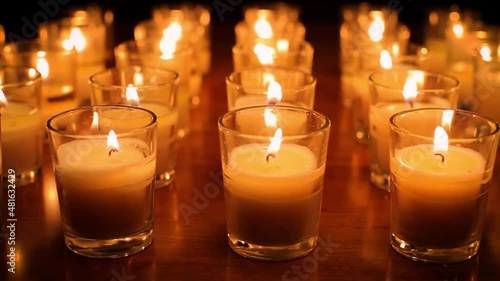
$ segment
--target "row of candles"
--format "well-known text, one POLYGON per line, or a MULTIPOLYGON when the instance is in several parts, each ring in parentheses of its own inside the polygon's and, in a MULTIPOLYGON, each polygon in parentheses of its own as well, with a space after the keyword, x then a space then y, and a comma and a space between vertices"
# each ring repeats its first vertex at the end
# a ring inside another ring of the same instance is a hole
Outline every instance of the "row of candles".
MULTIPOLYGON (((23 131, 34 135, 41 120, 46 121, 56 175, 64 226, 66 243, 73 252, 92 257, 118 257, 132 254, 146 248, 152 241, 152 188, 169 185, 174 178, 176 141, 189 133, 189 111, 199 103, 199 91, 204 75, 210 71, 209 29, 206 11, 189 5, 188 12, 199 11, 189 21, 181 11, 168 8, 154 10, 152 18, 139 23, 134 30, 135 39, 114 47, 115 68, 106 68, 96 51, 90 51, 74 64, 84 79, 86 89, 68 86, 74 80, 63 75, 77 75, 78 71, 66 70, 53 77, 64 89, 75 89, 71 94, 51 95, 49 89, 54 81, 44 74, 60 71, 41 59, 38 50, 35 64, 24 72, 30 81, 22 91, 32 95, 20 100, 14 90, 2 89, 6 96, 2 118, 2 149, 21 154, 20 140, 41 140, 42 136, 18 138, 9 147, 9 127, 32 124, 23 131), (102 194, 88 194, 87 189, 120 193, 120 199, 102 207, 102 194), (6 114, 17 103, 22 103, 33 123, 6 114), (109 180, 94 183, 90 178, 104 173, 109 180), (97 218, 91 222, 81 219, 82 213, 97 218), (131 214, 124 222, 123 211, 131 214), (42 99, 41 107, 31 104, 42 99), (125 201, 130 210, 120 208, 125 201), (55 109, 51 104, 65 102, 55 109), (89 245, 89 238, 100 242, 89 245), (35 115, 32 108, 42 108, 35 115)), ((498 143, 498 124, 486 117, 482 119, 469 111, 455 111, 460 106, 465 107, 467 99, 459 97, 464 84, 458 77, 423 66, 433 64, 440 55, 436 49, 409 44, 410 31, 397 21, 395 12, 361 5, 344 9, 346 22, 340 27, 342 95, 344 104, 356 112, 355 125, 365 125, 354 136, 368 140, 372 149, 372 182, 378 187, 391 190, 393 216, 391 243, 397 251, 416 259, 444 262, 464 260, 477 252, 480 236, 480 215, 473 210, 484 208, 486 194, 498 143), (436 225, 445 225, 456 221, 454 233, 447 232, 448 244, 444 245, 441 238, 430 234, 436 225), (417 55, 412 64, 399 65, 412 49, 417 55), (437 219, 429 218, 422 208, 442 213, 437 219), (426 187, 424 181, 440 183, 433 192, 426 187), (403 110, 428 109, 397 117, 403 110), (466 144, 456 141, 457 137, 470 140, 466 144), (428 249, 439 249, 439 255, 435 256, 428 249), (458 218, 465 212, 469 213, 469 219, 458 218), (409 248, 427 248, 422 253, 409 248), (480 126, 482 135, 475 134, 480 126), (457 208, 466 211, 454 213, 457 208)), ((309 254, 317 244, 322 195, 330 126, 328 115, 313 111, 316 80, 312 70, 314 48, 305 38, 306 28, 300 20, 297 7, 277 2, 264 7, 249 7, 244 14, 245 18, 235 26, 236 41, 232 50, 234 71, 226 77, 228 110, 219 120, 221 157, 226 197, 228 238, 230 246, 240 255, 257 260, 288 260, 309 254)), ((44 46, 72 44, 69 52, 79 51, 79 45, 71 37, 83 30, 71 28, 66 34, 61 26, 41 27, 39 42, 44 46), (70 36, 64 40, 50 39, 53 33, 70 36)), ((16 48, 5 45, 5 59, 19 56, 16 48)), ((26 155, 39 155, 40 143, 26 144, 35 150, 26 155)), ((4 153, 4 167, 12 169, 14 161, 4 153)), ((28 172, 35 173, 42 163, 37 162, 28 172)), ((446 45, 456 46, 456 42, 446 37, 446 45)), ((92 25, 92 36, 99 36, 100 32, 92 25)), ((7 81, 10 76, 5 69, 2 80, 7 81)))

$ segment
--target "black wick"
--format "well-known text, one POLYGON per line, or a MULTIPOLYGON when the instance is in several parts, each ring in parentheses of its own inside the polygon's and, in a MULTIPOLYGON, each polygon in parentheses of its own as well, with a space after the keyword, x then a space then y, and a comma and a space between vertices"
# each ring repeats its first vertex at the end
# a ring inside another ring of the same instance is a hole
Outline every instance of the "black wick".
POLYGON ((266 162, 269 162, 269 159, 270 157, 275 158, 275 154, 270 153, 270 155, 269 153, 266 157, 266 162))
POLYGON ((441 158, 441 163, 444 163, 445 162, 445 158, 444 155, 443 155, 439 153, 434 153, 434 156, 440 156, 441 158))
POLYGON ((108 154, 110 157, 112 153, 116 153, 120 152, 116 149, 112 148, 109 152, 108 154))
POLYGON ((414 108, 413 103, 414 102, 410 100, 409 103, 411 108, 414 108))

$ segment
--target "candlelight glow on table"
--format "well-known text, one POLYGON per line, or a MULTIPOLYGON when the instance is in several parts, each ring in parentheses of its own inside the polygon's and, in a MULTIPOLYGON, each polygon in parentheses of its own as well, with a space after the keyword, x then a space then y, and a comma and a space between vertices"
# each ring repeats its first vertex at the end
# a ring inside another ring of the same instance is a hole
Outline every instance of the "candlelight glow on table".
POLYGON ((179 78, 178 74, 174 71, 164 69, 148 67, 137 67, 117 68, 112 68, 93 74, 90 79, 90 83, 92 88, 91 105, 114 105, 118 104, 136 106, 148 109, 155 113, 157 118, 158 134, 158 138, 155 187, 159 188, 169 185, 175 179, 175 170, 177 154, 176 148, 177 142, 177 135, 178 111, 176 101, 179 78))
MULTIPOLYGON (((390 139, 389 120, 392 115, 403 110, 422 108, 456 108, 457 104, 459 87, 459 81, 452 77, 437 73, 413 69, 393 69, 376 71, 369 76, 370 103, 369 112, 370 146, 371 153, 370 178, 371 182, 377 187, 387 191, 389 187, 390 174, 389 167, 389 145, 390 139)), ((420 124, 416 124, 413 126, 420 126, 420 124)))
POLYGON ((305 255, 312 251, 317 243, 327 148, 331 123, 327 117, 317 112, 303 108, 283 106, 267 106, 263 105, 238 109, 224 114, 218 121, 222 164, 224 179, 227 227, 229 245, 234 251, 243 256, 251 259, 271 261, 294 259, 305 255), (285 133, 292 122, 286 116, 302 115, 306 120, 301 132, 285 133), (254 124, 240 123, 238 117, 241 114, 268 116, 264 118, 255 118, 254 124), (250 125, 264 129, 259 134, 253 133, 254 128, 244 128, 250 125))
POLYGON ((492 119, 467 111, 452 109, 422 108, 402 111, 392 116, 390 120, 391 137, 390 162, 391 181, 390 185, 391 207, 391 246, 399 253, 414 260, 437 263, 449 263, 467 260, 476 255, 480 246, 489 186, 492 177, 499 139, 499 124, 492 119))
POLYGON ((41 172, 43 161, 43 138, 41 104, 42 78, 41 74, 35 68, 18 66, 8 67, 5 66, 0 68, 0 92, 1 138, 3 173, 4 180, 7 179, 9 169, 15 170, 15 185, 20 186, 35 182, 38 178, 41 172))
POLYGON ((156 117, 153 112, 138 107, 101 105, 78 108, 55 115, 48 121, 47 128, 59 199, 65 243, 70 250, 83 256, 95 258, 115 258, 128 256, 143 250, 153 242, 153 206, 157 135, 156 117))

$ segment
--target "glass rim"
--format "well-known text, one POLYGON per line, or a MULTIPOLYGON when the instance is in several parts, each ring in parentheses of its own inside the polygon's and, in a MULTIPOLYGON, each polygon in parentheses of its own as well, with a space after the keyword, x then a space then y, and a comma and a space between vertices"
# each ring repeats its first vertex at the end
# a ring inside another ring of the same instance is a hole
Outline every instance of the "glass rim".
POLYGON ((494 129, 489 132, 486 135, 478 137, 471 137, 453 138, 449 137, 449 141, 453 141, 455 143, 468 141, 473 140, 479 140, 491 138, 500 133, 500 124, 493 119, 485 115, 475 112, 467 110, 460 109, 442 108, 427 108, 417 108, 400 111, 392 115, 389 120, 390 129, 416 138, 433 140, 435 138, 432 136, 425 136, 421 134, 411 132, 410 130, 400 127, 396 122, 396 120, 407 114, 414 114, 419 112, 428 111, 440 112, 449 111, 453 111, 454 113, 458 113, 462 115, 473 116, 479 117, 489 123, 494 129))
POLYGON ((0 71, 8 70, 12 70, 17 72, 19 71, 23 71, 29 75, 25 77, 24 77, 23 81, 11 83, 6 83, 0 82, 0 89, 6 88, 24 86, 22 85, 30 86, 35 84, 36 83, 42 83, 42 75, 36 68, 28 66, 12 65, 1 65, 0 67, 0 71), (33 72, 32 74, 29 72, 33 72))
POLYGON ((230 85, 240 89, 246 89, 253 92, 263 91, 263 93, 268 91, 263 87, 254 87, 244 86, 234 81, 234 77, 246 73, 257 71, 274 70, 283 71, 286 73, 300 73, 306 77, 307 82, 300 86, 294 87, 295 88, 281 89, 282 93, 293 92, 304 90, 308 88, 313 87, 317 84, 317 77, 311 73, 299 68, 271 65, 264 65, 260 66, 255 66, 246 68, 236 71, 231 72, 225 79, 227 85, 230 85))
POLYGON ((368 79, 370 84, 382 89, 386 90, 395 91, 402 91, 402 88, 390 86, 376 81, 375 78, 376 76, 381 74, 396 73, 396 72, 400 73, 421 72, 426 76, 432 76, 441 78, 447 81, 452 82, 452 85, 448 87, 442 87, 438 88, 426 89, 418 88, 416 92, 422 93, 431 92, 435 93, 442 92, 449 92, 458 91, 461 83, 458 79, 450 75, 438 72, 425 70, 416 67, 409 69, 400 69, 396 68, 388 69, 381 69, 374 71, 369 75, 368 79))
POLYGON ((314 110, 296 106, 281 105, 260 105, 244 107, 231 110, 225 113, 218 118, 218 126, 220 130, 237 134, 243 137, 254 138, 263 138, 268 139, 268 137, 264 137, 259 135, 253 134, 243 133, 239 132, 234 129, 227 127, 224 121, 227 117, 231 115, 235 115, 239 112, 250 110, 272 108, 282 110, 294 111, 298 112, 311 113, 319 117, 325 121, 323 125, 313 131, 305 133, 288 135, 284 135, 280 138, 285 141, 300 139, 308 137, 331 128, 331 121, 329 117, 324 114, 314 110))
MULTIPOLYGON (((153 38, 146 38, 144 39, 130 39, 122 42, 115 46, 113 49, 114 52, 120 54, 128 53, 137 54, 150 54, 163 53, 160 51, 155 49, 146 51, 146 52, 138 50, 138 47, 145 46, 152 46, 156 47, 160 45, 160 41, 153 38)), ((191 55, 194 51, 194 45, 190 43, 186 43, 187 41, 180 40, 179 44, 175 44, 176 48, 172 55, 178 54, 182 54, 186 53, 191 55)))
POLYGON ((127 132, 121 133, 116 133, 116 136, 127 136, 139 131, 146 130, 156 126, 157 122, 157 117, 155 113, 148 109, 141 107, 126 105, 91 105, 87 106, 83 106, 70 109, 60 112, 52 116, 47 120, 46 125, 47 130, 58 135, 78 139, 85 139, 106 138, 108 135, 108 133, 83 135, 81 134, 67 133, 57 129, 52 126, 52 122, 57 119, 70 115, 77 112, 93 111, 97 111, 97 109, 116 109, 127 110, 142 111, 147 115, 151 116, 151 121, 147 124, 133 129, 127 132))
POLYGON ((91 75, 88 80, 90 84, 98 87, 104 89, 122 89, 127 87, 127 85, 119 84, 106 84, 98 81, 97 77, 108 73, 112 73, 116 72, 121 73, 121 71, 132 71, 132 73, 137 73, 137 71, 148 70, 154 71, 158 71, 162 72, 166 74, 172 74, 171 78, 166 81, 156 84, 152 85, 144 85, 140 86, 134 85, 132 86, 138 89, 148 89, 177 84, 179 81, 180 77, 178 72, 173 70, 164 68, 148 66, 132 65, 133 66, 115 67, 107 68, 103 70, 97 72, 91 75))
POLYGON ((54 42, 50 42, 49 44, 45 44, 39 37, 35 39, 31 39, 24 41, 15 41, 9 42, 4 45, 0 47, 2 51, 6 54, 21 55, 30 55, 41 52, 45 52, 45 56, 39 56, 41 57, 61 55, 72 55, 77 53, 76 48, 66 49, 63 45, 63 40, 57 40, 59 44, 54 44, 54 42), (27 49, 18 50, 20 49, 17 47, 23 47, 26 45, 27 49))

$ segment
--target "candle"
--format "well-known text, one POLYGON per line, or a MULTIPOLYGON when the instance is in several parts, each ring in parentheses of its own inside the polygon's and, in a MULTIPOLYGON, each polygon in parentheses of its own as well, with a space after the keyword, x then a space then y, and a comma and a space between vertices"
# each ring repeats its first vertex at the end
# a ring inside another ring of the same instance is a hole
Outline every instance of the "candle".
MULTIPOLYGON (((389 101, 382 101, 371 105, 369 111, 370 133, 373 156, 376 157, 376 161, 378 168, 382 171, 389 172, 389 144, 390 138, 387 137, 390 135, 389 120, 392 115, 400 111, 417 108, 430 108, 434 107, 449 108, 451 105, 446 99, 437 97, 432 98, 425 102, 415 102, 418 92, 416 82, 409 77, 405 86, 407 86, 413 83, 413 85, 406 89, 409 91, 402 90, 403 100, 389 101)), ((388 96, 392 94, 387 93, 388 96)))
POLYGON ((265 147, 259 144, 246 144, 233 149, 230 154, 229 163, 225 170, 226 203, 229 231, 235 239, 258 245, 277 246, 295 244, 314 236, 317 230, 317 219, 319 218, 323 176, 325 167, 317 167, 315 155, 306 147, 295 144, 283 144, 274 157, 270 157, 265 147))
POLYGON ((2 152, 3 174, 7 176, 7 169, 14 169, 17 174, 27 173, 31 171, 37 173, 40 171, 42 165, 43 145, 42 116, 40 110, 23 103, 9 101, 6 106, 2 108, 1 117, 2 129, 1 134, 2 152))
POLYGON ((420 108, 396 113, 390 118, 391 138, 390 166, 391 178, 390 186, 391 204, 391 245, 396 251, 409 258, 426 262, 449 263, 467 260, 478 253, 484 221, 488 193, 498 145, 499 125, 492 120, 470 111, 438 108, 420 108), (480 127, 481 133, 476 132, 480 127))
POLYGON ((465 244, 479 234, 472 231, 479 226, 482 210, 478 201, 486 200, 486 195, 480 193, 486 164, 484 157, 479 153, 471 149, 451 145, 442 155, 437 155, 432 144, 420 144, 397 150, 391 160, 391 169, 394 179, 394 187, 391 191, 397 211, 393 213, 392 229, 405 240, 412 241, 422 247, 433 248, 451 248, 465 244), (419 156, 418 163, 414 160, 419 156))
POLYGON ((124 237, 143 230, 145 223, 152 223, 152 209, 146 206, 153 205, 152 186, 155 170, 155 154, 145 156, 144 151, 148 150, 147 144, 140 140, 132 138, 123 138, 119 140, 119 148, 112 147, 105 140, 99 139, 75 140, 60 145, 57 150, 58 163, 54 166, 63 220, 67 232, 89 239, 107 239, 115 237, 124 237), (87 149, 82 152, 82 147, 87 149))
POLYGON ((287 260, 301 257, 312 251, 317 242, 318 227, 319 223, 328 136, 330 126, 327 118, 313 111, 304 108, 280 106, 273 107, 263 106, 243 108, 228 112, 219 119, 219 128, 221 144, 221 157, 223 165, 227 227, 229 244, 239 255, 258 260, 287 260), (264 121, 255 120, 255 124, 263 121, 268 130, 262 134, 252 134, 240 129, 234 120, 243 112, 258 112, 266 116, 264 121), (285 128, 291 124, 280 123, 283 113, 305 114, 309 121, 305 124, 302 132, 287 134, 285 128))

